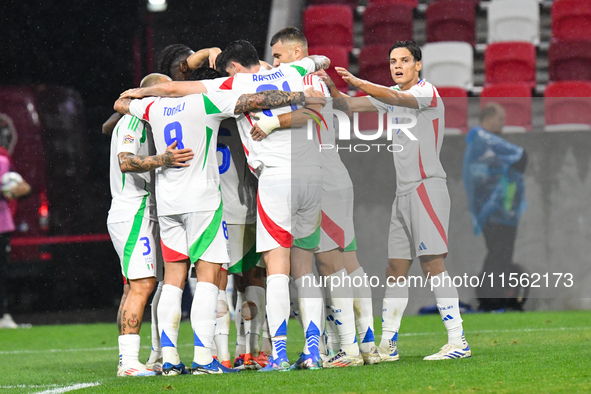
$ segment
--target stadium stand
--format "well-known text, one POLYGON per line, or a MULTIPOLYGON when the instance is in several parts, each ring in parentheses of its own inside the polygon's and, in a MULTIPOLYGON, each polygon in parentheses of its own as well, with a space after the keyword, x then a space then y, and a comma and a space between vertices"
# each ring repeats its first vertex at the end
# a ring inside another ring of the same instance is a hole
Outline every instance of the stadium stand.
POLYGON ((309 0, 309 5, 346 5, 353 9, 358 5, 359 1, 357 0, 309 0))
POLYGON ((404 3, 400 4, 390 3, 370 3, 363 14, 364 30, 364 45, 389 44, 397 40, 413 40, 413 7, 404 3))
POLYGON ((480 102, 481 108, 489 102, 496 102, 504 107, 506 114, 506 120, 503 132, 519 132, 530 131, 532 128, 532 94, 530 86, 524 83, 505 83, 485 86, 481 94, 480 102))
POLYGON ((468 129, 468 92, 464 89, 456 87, 438 87, 437 89, 444 103, 445 109, 445 133, 446 135, 467 133, 468 129))
POLYGON ((549 76, 551 81, 581 81, 586 80, 591 81, 591 67, 589 67, 591 60, 591 36, 586 40, 553 40, 548 51, 549 71, 549 76))
POLYGON ((389 60, 388 55, 391 45, 370 45, 362 48, 358 58, 359 70, 359 76, 360 78, 369 80, 375 83, 387 86, 392 86, 393 84, 389 66, 389 60))
POLYGON ((536 50, 534 45, 528 42, 501 42, 491 44, 487 46, 485 54, 485 84, 512 83, 526 83, 533 89, 536 84, 536 50))
POLYGON ((419 0, 369 0, 369 4, 403 4, 411 6, 412 8, 416 8, 419 4, 419 0))
POLYGON ((555 0, 552 4, 551 12, 552 28, 552 40, 581 39, 587 40, 591 39, 591 2, 587 0, 555 0))
POLYGON ((427 42, 454 41, 463 41, 468 43, 473 46, 476 44, 475 22, 476 20, 476 3, 471 0, 439 0, 430 4, 427 9, 425 14, 426 18, 426 28, 427 42))
POLYGON ((469 90, 473 85, 473 49, 470 44, 463 42, 439 42, 425 44, 422 49, 423 55, 423 61, 422 77, 437 86, 458 87, 469 90))
POLYGON ((545 131, 562 131, 591 130, 591 82, 556 82, 548 84, 544 93, 545 131))
POLYGON ((349 53, 348 48, 336 46, 323 46, 319 47, 309 47, 309 54, 313 55, 318 54, 324 55, 331 59, 331 65, 327 72, 339 90, 346 92, 348 88, 348 84, 340 77, 339 77, 334 68, 336 66, 348 69, 349 67, 349 53))
POLYGON ((353 11, 349 6, 343 5, 319 5, 306 7, 303 17, 303 31, 307 38, 309 46, 343 46, 350 50, 353 48, 353 11))
POLYGON ((488 31, 488 43, 515 41, 527 41, 535 45, 540 44, 540 14, 539 5, 536 0, 522 0, 518 1, 508 0, 493 0, 489 6, 487 11, 488 31))

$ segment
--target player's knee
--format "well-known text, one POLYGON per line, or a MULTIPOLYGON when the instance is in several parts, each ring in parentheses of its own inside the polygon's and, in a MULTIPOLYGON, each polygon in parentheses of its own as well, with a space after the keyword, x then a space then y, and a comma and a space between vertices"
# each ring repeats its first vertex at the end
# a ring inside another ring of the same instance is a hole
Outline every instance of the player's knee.
POLYGON ((221 299, 218 299, 217 308, 217 318, 220 318, 225 316, 228 312, 228 305, 226 301, 221 299))
POLYGON ((144 278, 136 280, 132 280, 130 284, 131 284, 131 290, 135 295, 140 296, 147 299, 152 293, 155 288, 156 284, 156 278, 144 278))
POLYGON ((257 316, 258 312, 258 309, 255 303, 251 301, 247 301, 243 303, 241 310, 242 316, 245 321, 249 321, 253 319, 257 316))

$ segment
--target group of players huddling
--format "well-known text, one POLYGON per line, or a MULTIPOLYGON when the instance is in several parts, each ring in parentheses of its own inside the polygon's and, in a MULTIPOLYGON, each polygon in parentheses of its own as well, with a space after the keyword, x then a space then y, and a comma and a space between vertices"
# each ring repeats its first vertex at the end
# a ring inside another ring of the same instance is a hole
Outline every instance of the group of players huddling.
MULTIPOLYGON (((111 190, 113 198, 107 225, 120 259, 126 290, 121 302, 118 376, 136 376, 231 373, 244 369, 276 371, 356 366, 398 360, 397 338, 403 313, 408 301, 408 286, 403 283, 387 289, 383 303, 383 330, 379 347, 375 345, 371 293, 367 280, 353 281, 364 286, 350 286, 344 278, 367 278, 357 259, 353 217, 353 184, 336 150, 319 150, 319 143, 336 145, 332 107, 347 113, 373 111, 414 113, 418 123, 409 130, 418 138, 412 141, 404 132, 393 135, 393 142, 403 146, 402 152, 394 153, 398 192, 392 208, 386 275, 396 280, 407 276, 413 258, 418 258, 425 276, 444 278, 450 204, 445 173, 439 160, 444 128, 444 106, 434 86, 419 78, 421 50, 413 41, 396 42, 388 53, 394 87, 384 87, 356 78, 346 70, 336 66, 337 73, 351 85, 369 96, 353 99, 340 92, 324 71, 331 61, 323 56, 308 56, 306 37, 296 28, 284 28, 271 38, 274 66, 261 62, 253 45, 242 39, 231 43, 222 51, 212 47, 195 52, 183 45, 170 45, 159 55, 158 73, 145 76, 139 88, 125 91, 115 103, 115 110, 124 116, 112 117, 104 126, 113 129, 111 147, 111 190), (190 318, 194 336, 194 357, 190 370, 180 360, 177 349, 183 290, 192 264, 197 278, 190 318), (286 352, 287 324, 291 313, 298 318, 306 337, 303 351, 296 362, 291 365, 286 352), (152 306, 152 351, 146 365, 138 360, 140 345, 139 331, 145 306, 155 288, 152 306), (228 346, 230 316, 226 296, 228 273, 235 275, 237 345, 232 368, 228 346), (332 286, 319 287, 314 285, 313 263, 332 286), (315 119, 316 135, 308 139, 308 120, 315 119), (290 303, 290 275, 295 295, 290 303)), ((471 351, 463 335, 457 290, 450 281, 440 280, 433 290, 448 336, 448 343, 425 361, 471 357, 471 351)))

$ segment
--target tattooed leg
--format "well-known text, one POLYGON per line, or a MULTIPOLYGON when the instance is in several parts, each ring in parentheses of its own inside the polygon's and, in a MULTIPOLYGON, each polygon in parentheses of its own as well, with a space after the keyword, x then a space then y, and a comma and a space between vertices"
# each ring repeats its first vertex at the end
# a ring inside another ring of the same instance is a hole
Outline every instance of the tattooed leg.
POLYGON ((131 288, 126 301, 122 309, 121 318, 121 335, 134 334, 139 334, 145 306, 149 297, 155 288, 156 279, 152 277, 153 278, 144 278, 130 281, 131 288))
POLYGON ((126 300, 130 290, 130 285, 128 284, 124 284, 123 290, 123 294, 121 299, 117 314, 117 322, 119 335, 123 334, 122 333, 122 327, 121 323, 122 319, 122 311, 124 307, 126 300))

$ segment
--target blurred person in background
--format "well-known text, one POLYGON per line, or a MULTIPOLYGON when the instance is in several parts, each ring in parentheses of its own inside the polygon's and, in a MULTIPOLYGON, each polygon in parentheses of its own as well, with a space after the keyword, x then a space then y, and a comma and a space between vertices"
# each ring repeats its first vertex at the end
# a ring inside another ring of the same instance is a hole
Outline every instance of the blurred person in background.
POLYGON ((11 250, 10 245, 11 237, 15 227, 12 215, 13 215, 15 206, 10 203, 29 194, 31 190, 30 185, 17 174, 13 172, 12 166, 11 154, 16 143, 16 132, 10 118, 4 114, 0 114, 0 178, 2 178, 2 192, 0 196, 0 328, 16 328, 20 327, 14 321, 8 310, 7 285, 7 265, 11 250))
MULTIPOLYGON (((506 116, 504 108, 497 103, 492 102, 483 107, 480 117, 480 126, 472 128, 466 138, 467 144, 463 166, 463 179, 468 197, 470 212, 475 235, 483 233, 487 249, 483 270, 487 275, 513 272, 522 273, 522 269, 513 263, 514 248, 519 220, 526 207, 524 192, 525 186, 523 174, 527 164, 527 155, 524 149, 505 140, 501 136, 506 116)), ((505 288, 477 288, 477 294, 482 310, 497 310, 503 308, 511 308, 520 309, 524 300, 519 294, 507 293, 505 288)))

